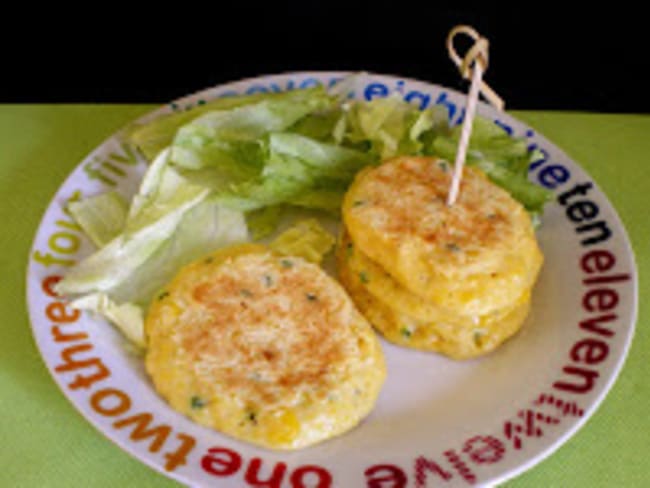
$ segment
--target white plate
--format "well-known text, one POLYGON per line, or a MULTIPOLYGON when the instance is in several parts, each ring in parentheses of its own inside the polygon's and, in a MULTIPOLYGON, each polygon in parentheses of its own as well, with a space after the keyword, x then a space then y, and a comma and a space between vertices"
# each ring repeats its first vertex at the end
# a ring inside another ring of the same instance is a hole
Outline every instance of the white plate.
MULTIPOLYGON (((383 342, 389 375, 374 411, 360 426, 340 437, 297 452, 275 452, 253 447, 195 424, 169 407, 154 391, 139 359, 128 353, 119 334, 105 322, 74 314, 49 289, 74 260, 85 256, 93 249, 63 211, 63 203, 78 191, 88 196, 115 187, 126 195, 133 194, 146 165, 120 143, 119 133, 107 140, 88 156, 63 183, 47 209, 34 240, 27 276, 28 302, 33 332, 47 367, 65 395, 92 424, 123 449, 165 475, 192 486, 256 487, 255 480, 273 477, 274 487, 396 487, 457 486, 500 483, 535 465, 558 448, 592 415, 611 387, 622 366, 633 335, 637 304, 637 281, 635 265, 628 237, 612 206, 590 177, 560 150, 524 124, 481 103, 478 110, 539 147, 546 156, 531 167, 530 178, 552 186, 558 198, 547 206, 538 238, 546 260, 533 297, 532 311, 520 333, 488 357, 459 363, 437 355, 407 350, 383 342)), ((187 108, 221 95, 281 90, 323 83, 327 86, 347 73, 317 72, 265 76, 216 87, 182 99, 145 117, 187 108)), ((368 75, 354 95, 361 97, 385 96, 394 90, 420 106, 436 103, 446 105, 453 123, 461 118, 464 96, 443 87, 392 76, 368 75)))

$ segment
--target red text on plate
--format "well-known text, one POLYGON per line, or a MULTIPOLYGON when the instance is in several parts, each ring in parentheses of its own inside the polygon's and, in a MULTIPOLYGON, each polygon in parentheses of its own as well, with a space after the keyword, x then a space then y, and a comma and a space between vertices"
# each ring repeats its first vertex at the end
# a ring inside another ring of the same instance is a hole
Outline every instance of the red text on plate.
MULTIPOLYGON (((245 461, 239 453, 231 449, 217 446, 209 448, 201 460, 201 467, 207 473, 216 477, 229 477, 238 474, 243 477, 244 486, 266 488, 280 488, 287 472, 287 465, 282 462, 275 463, 269 468, 264 469, 264 461, 260 458, 252 458, 245 466, 243 472, 240 473, 245 461)), ((326 468, 315 465, 302 465, 291 471, 289 475, 289 481, 291 488, 330 488, 332 484, 332 475, 326 468)))
MULTIPOLYGON (((46 305, 44 315, 52 322, 51 335, 55 343, 60 343, 66 345, 60 352, 60 362, 54 368, 54 372, 65 375, 76 373, 68 382, 66 386, 72 390, 89 390, 97 384, 111 378, 111 371, 97 354, 87 332, 80 328, 79 319, 81 315, 79 311, 71 308, 68 303, 61 301, 52 288, 62 277, 55 275, 49 275, 42 280, 41 287, 45 295, 55 299, 46 305)), ((149 441, 148 451, 152 453, 160 452, 164 448, 165 470, 174 471, 178 466, 186 464, 186 458, 196 444, 195 438, 181 432, 176 434, 176 446, 170 449, 172 429, 168 424, 156 424, 153 415, 148 412, 132 412, 132 401, 128 393, 116 388, 104 387, 93 392, 89 397, 90 406, 98 415, 115 419, 111 425, 115 430, 130 429, 128 440, 134 442, 149 441)))
POLYGON ((609 273, 616 264, 616 256, 608 250, 600 249, 594 249, 584 254, 580 260, 580 268, 587 276, 582 280, 585 288, 582 298, 582 307, 586 312, 594 314, 580 321, 577 327, 590 334, 572 345, 569 354, 572 364, 563 367, 564 377, 553 384, 554 389, 575 394, 585 394, 592 390, 600 373, 593 367, 604 361, 609 355, 610 349, 606 340, 610 338, 615 334, 615 330, 607 327, 618 320, 616 312, 620 299, 619 291, 613 286, 630 280, 630 275, 626 273, 609 273))

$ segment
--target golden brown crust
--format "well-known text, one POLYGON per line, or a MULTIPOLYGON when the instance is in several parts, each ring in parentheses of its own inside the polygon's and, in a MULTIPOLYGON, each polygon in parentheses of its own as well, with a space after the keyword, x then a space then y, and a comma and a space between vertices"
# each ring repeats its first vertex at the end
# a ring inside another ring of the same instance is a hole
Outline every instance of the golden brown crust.
POLYGON ((505 306, 521 295, 523 289, 530 287, 536 278, 541 258, 530 219, 524 208, 502 189, 491 183, 479 169, 465 168, 458 201, 452 207, 447 206, 445 201, 451 178, 451 169, 446 162, 424 157, 399 157, 359 173, 344 199, 343 218, 354 244, 408 290, 439 307, 447 307, 452 313, 483 314, 505 306), (489 300, 482 300, 487 295, 491 295, 489 300))
POLYGON ((449 259, 459 260, 461 256, 474 246, 489 247, 503 240, 503 233, 511 230, 512 218, 498 206, 491 206, 490 198, 502 198, 504 192, 492 187, 489 192, 481 184, 486 178, 474 168, 466 168, 460 187, 460 196, 453 207, 447 206, 446 200, 451 181, 452 171, 446 162, 424 157, 400 157, 391 160, 368 172, 359 180, 350 210, 359 219, 373 220, 373 213, 387 218, 376 221, 376 227, 393 239, 401 239, 405 236, 416 236, 427 244, 448 255, 449 259))
POLYGON ((161 299, 152 304, 145 325, 149 341, 146 366, 159 392, 177 409, 200 422, 237 437, 265 446, 277 448, 299 448, 338 434, 352 427, 372 408, 385 375, 382 351, 370 326, 357 310, 341 286, 315 265, 298 258, 278 256, 262 246, 240 245, 221 250, 184 268, 168 286, 161 299))
POLYGON ((336 329, 348 326, 333 319, 341 305, 341 297, 319 292, 324 283, 321 270, 313 266, 306 266, 298 260, 279 257, 267 258, 256 255, 246 255, 230 260, 216 270, 208 270, 208 279, 192 286, 192 307, 202 308, 206 319, 178 332, 182 334, 182 346, 197 363, 205 355, 215 358, 229 358, 248 368, 218 370, 219 379, 230 388, 250 390, 252 395, 269 402, 276 396, 284 397, 298 385, 308 386, 319 392, 327 391, 333 378, 327 374, 330 367, 342 360, 348 337, 336 329), (265 382, 253 379, 247 370, 263 371, 265 382), (256 341, 255 338, 266 334, 269 327, 275 328, 272 338, 256 341), (281 347, 275 341, 283 335, 289 343, 281 347), (238 269, 256 271, 242 274, 232 273, 238 269), (282 262, 293 262, 292 268, 283 267, 282 262), (286 302, 291 303, 287 308, 280 305, 286 302))

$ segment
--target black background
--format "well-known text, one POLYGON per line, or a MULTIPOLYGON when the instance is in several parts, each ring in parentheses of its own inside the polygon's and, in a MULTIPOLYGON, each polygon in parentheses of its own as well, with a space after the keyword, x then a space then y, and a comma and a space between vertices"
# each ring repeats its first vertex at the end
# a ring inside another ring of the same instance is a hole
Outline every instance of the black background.
POLYGON ((238 2, 200 7, 196 4, 155 4, 149 14, 134 15, 130 6, 103 4, 87 16, 78 11, 55 20, 40 10, 30 32, 5 30, 2 37, 5 52, 2 67, 0 102, 146 102, 163 103, 206 87, 251 76, 300 70, 364 70, 421 79, 464 90, 468 88, 447 56, 444 44, 447 31, 458 23, 471 24, 491 41, 490 64, 485 80, 506 100, 507 109, 550 109, 650 113, 649 74, 650 45, 646 10, 621 3, 589 4, 574 11, 568 8, 571 3, 520 2, 513 6, 492 1, 472 8, 429 1, 377 2, 238 2))

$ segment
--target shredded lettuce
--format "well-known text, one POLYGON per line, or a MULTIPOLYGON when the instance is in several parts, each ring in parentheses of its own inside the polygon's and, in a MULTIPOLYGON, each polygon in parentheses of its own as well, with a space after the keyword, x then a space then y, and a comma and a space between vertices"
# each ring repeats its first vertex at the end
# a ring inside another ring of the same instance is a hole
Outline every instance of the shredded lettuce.
POLYGON ((214 167, 224 171, 224 177, 231 179, 250 177, 250 172, 259 168, 260 150, 257 141, 266 134, 285 130, 310 113, 327 108, 332 104, 330 97, 325 92, 315 92, 310 97, 299 91, 295 91, 282 98, 265 100, 226 111, 213 111, 201 116, 178 130, 172 145, 172 161, 179 166, 192 169, 214 167))
POLYGON ((315 87, 303 90, 277 93, 260 93, 242 96, 216 98, 205 103, 196 105, 190 109, 167 114, 147 123, 134 125, 124 132, 126 141, 137 148, 150 161, 165 148, 171 145, 179 128, 189 123, 201 115, 215 111, 225 111, 266 100, 280 100, 298 96, 306 98, 323 96, 325 92, 322 87, 315 87))
POLYGON ((199 258, 212 250, 228 245, 248 241, 248 236, 243 213, 225 209, 213 200, 207 199, 186 213, 173 234, 145 261, 137 268, 132 270, 127 278, 105 291, 90 292, 73 301, 72 307, 88 310, 103 316, 117 327, 132 342, 141 348, 144 343, 144 317, 150 303, 159 297, 163 289, 175 275, 181 267, 199 258))
POLYGON ((57 291, 62 294, 81 294, 109 290, 121 284, 163 244, 170 238, 186 212, 205 199, 209 192, 206 188, 188 183, 183 184, 180 176, 176 174, 173 168, 164 165, 169 152, 163 152, 150 171, 156 174, 156 179, 145 175, 135 210, 130 212, 123 231, 99 250, 71 268, 62 281, 57 284, 57 291))
POLYGON ((251 238, 255 241, 259 240, 270 235, 274 232, 278 225, 282 216, 284 209, 284 205, 272 205, 248 212, 246 215, 246 221, 251 238))
POLYGON ((107 192, 69 203, 68 209, 73 218, 96 246, 101 247, 110 241, 120 233, 124 226, 126 221, 128 209, 128 205, 124 198, 116 191, 112 190, 107 192))
POLYGON ((149 226, 155 222, 160 222, 172 215, 179 217, 187 210, 203 200, 210 192, 202 185, 191 182, 182 176, 170 162, 170 152, 167 148, 156 158, 145 175, 140 188, 129 211, 125 227, 125 235, 129 236, 143 228, 149 226))
POLYGON ((334 188, 330 189, 326 188, 321 188, 317 187, 307 190, 292 197, 288 201, 289 204, 299 207, 324 211, 335 216, 339 216, 344 194, 344 190, 334 188))
POLYGON ((185 214, 172 234, 142 265, 132 271, 126 280, 108 290, 109 295, 120 303, 129 301, 145 307, 149 304, 175 275, 181 267, 216 249, 231 244, 248 241, 249 237, 243 213, 225 208, 212 198, 208 197, 185 214))
POLYGON ((328 110, 316 112, 309 114, 301 119, 288 129, 288 132, 295 133, 321 142, 340 143, 340 138, 337 134, 337 126, 341 125, 341 121, 344 121, 342 108, 338 106, 328 110))
MULTIPOLYGON (((347 99, 355 78, 351 78, 348 83, 342 82, 336 93, 327 94, 323 89, 297 90, 271 95, 241 98, 241 103, 230 102, 224 106, 201 107, 194 118, 178 117, 175 135, 171 139, 171 163, 185 179, 210 190, 227 207, 248 212, 251 226, 259 225, 250 212, 278 205, 294 205, 336 213, 346 190, 355 174, 360 168, 400 154, 434 155, 450 161, 454 160, 460 132, 460 127, 449 127, 444 108, 436 106, 423 110, 401 99, 397 94, 368 101, 355 101, 347 99)), ((550 197, 548 191, 528 181, 527 169, 532 157, 525 141, 511 137, 501 128, 489 120, 476 116, 466 164, 478 166, 498 185, 504 188, 533 214, 539 214, 550 197)), ((265 216, 266 224, 272 223, 272 218, 265 216)))
MULTIPOLYGON (((251 211, 271 205, 285 204, 299 199, 311 191, 321 189, 324 181, 328 182, 329 189, 335 190, 342 196, 348 184, 359 169, 376 161, 366 153, 332 144, 324 143, 296 134, 279 132, 271 134, 260 143, 264 146, 265 159, 259 175, 246 181, 222 189, 218 186, 213 188, 215 194, 226 207, 244 211, 251 211)), ((330 210, 331 205, 330 201, 321 200, 328 207, 323 210, 330 210)), ((319 203, 314 199, 312 206, 319 203)))
POLYGON ((384 98, 377 98, 367 102, 351 103, 345 113, 344 122, 339 123, 346 128, 337 127, 340 142, 369 148, 367 150, 381 159, 385 159, 401 154, 419 154, 423 148, 421 137, 425 132, 436 129, 447 120, 439 106, 421 111, 414 106, 404 101, 397 94, 384 98))

